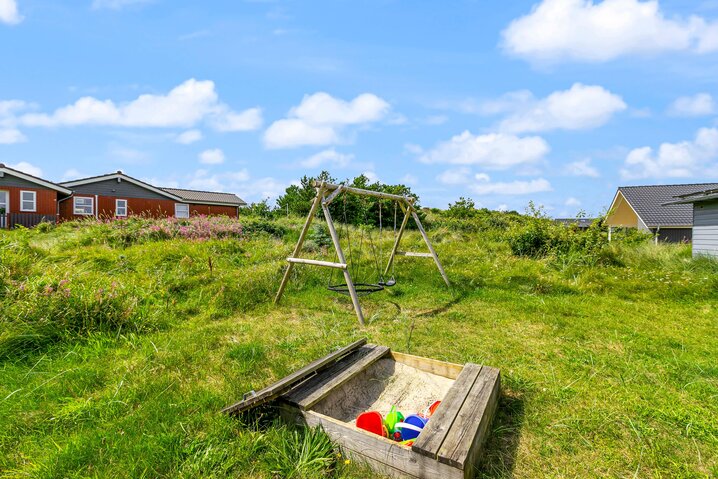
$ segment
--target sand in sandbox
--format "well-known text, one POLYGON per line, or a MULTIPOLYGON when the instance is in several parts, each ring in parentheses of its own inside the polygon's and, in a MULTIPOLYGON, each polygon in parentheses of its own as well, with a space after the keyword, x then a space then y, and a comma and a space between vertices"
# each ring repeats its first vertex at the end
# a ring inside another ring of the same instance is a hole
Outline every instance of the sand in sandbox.
POLYGON ((354 423, 360 413, 368 411, 379 411, 384 417, 394 405, 404 415, 420 413, 437 400, 442 400, 455 380, 422 371, 398 362, 390 358, 385 358, 378 361, 336 390, 312 409, 317 412, 347 423, 354 423))

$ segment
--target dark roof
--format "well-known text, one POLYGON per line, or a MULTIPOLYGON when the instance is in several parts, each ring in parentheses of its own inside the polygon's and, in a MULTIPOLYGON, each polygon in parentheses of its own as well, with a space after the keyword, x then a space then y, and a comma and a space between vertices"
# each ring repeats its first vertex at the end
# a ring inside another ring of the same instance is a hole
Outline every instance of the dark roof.
POLYGON ((691 204, 667 204, 675 201, 675 197, 694 194, 705 190, 718 189, 718 183, 703 183, 701 184, 655 185, 645 186, 626 186, 617 188, 636 212, 647 227, 676 226, 692 226, 693 220, 693 212, 691 204))
POLYGON ((595 220, 595 218, 555 218, 554 221, 565 225, 576 225, 580 228, 589 228, 595 220))
POLYGON ((677 199, 666 204, 676 204, 690 204, 702 202, 707 201, 713 201, 718 200, 718 189, 709 189, 694 193, 690 194, 680 195, 676 197, 677 199))
POLYGON ((177 201, 182 199, 179 197, 169 192, 138 179, 125 174, 121 171, 118 170, 117 172, 72 180, 61 183, 64 187, 71 188, 81 185, 99 182, 119 178, 156 193, 177 201))
POLYGON ((188 202, 210 204, 216 204, 236 206, 245 206, 247 203, 236 195, 232 193, 213 192, 187 189, 173 188, 161 188, 162 190, 179 197, 188 202))
POLYGON ((72 193, 69 189, 61 185, 38 177, 6 166, 4 163, 0 163, 0 169, 8 172, 12 175, 54 190, 62 193, 68 195, 72 193))

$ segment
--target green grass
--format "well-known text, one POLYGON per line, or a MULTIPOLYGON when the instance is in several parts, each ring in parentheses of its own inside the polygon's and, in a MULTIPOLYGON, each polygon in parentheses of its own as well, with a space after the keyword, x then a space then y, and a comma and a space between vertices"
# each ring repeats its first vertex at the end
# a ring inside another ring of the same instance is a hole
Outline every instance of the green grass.
MULTIPOLYGON (((359 328, 348 298, 326 292, 326 270, 297 267, 281 307, 272 306, 272 299, 297 234, 299 220, 282 220, 280 226, 290 231, 281 239, 257 232, 244 239, 147 241, 123 247, 107 241, 101 227, 65 225, 45 233, 28 230, 0 234, 0 477, 368 477, 369 471, 346 461, 322 433, 299 431, 283 426, 269 414, 249 423, 223 417, 219 409, 342 345, 363 336, 395 350, 458 363, 475 362, 501 368, 503 391, 480 474, 489 477, 718 477, 718 263, 707 260, 693 261, 688 246, 614 245, 600 253, 610 260, 590 265, 574 254, 538 259, 514 257, 501 231, 463 232, 438 226, 430 232, 454 287, 448 291, 429 260, 398 258, 397 286, 362 300, 369 325, 359 328)), ((406 250, 422 247, 418 234, 408 233, 406 250)), ((385 253, 390 248, 391 232, 381 242, 385 253)), ((331 259, 317 248, 316 258, 331 259)))

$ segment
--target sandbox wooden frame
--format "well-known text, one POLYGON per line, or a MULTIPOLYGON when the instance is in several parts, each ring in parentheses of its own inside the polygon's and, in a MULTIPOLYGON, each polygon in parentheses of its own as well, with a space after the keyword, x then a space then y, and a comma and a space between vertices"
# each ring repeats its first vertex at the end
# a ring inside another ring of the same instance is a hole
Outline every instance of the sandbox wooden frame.
POLYGON ((332 217, 329 210, 329 206, 341 193, 382 198, 396 201, 404 213, 404 217, 394 242, 384 273, 387 275, 397 255, 401 255, 409 257, 425 257, 433 259, 446 285, 450 288, 450 282, 414 207, 414 199, 410 197, 328 183, 315 181, 312 185, 316 190, 316 195, 295 247, 291 256, 287 258, 288 265, 285 271, 274 301, 275 305, 279 302, 287 285, 294 264, 303 264, 341 269, 343 273, 347 288, 360 324, 365 325, 364 317, 357 293, 339 239, 332 217), (322 209, 337 255, 338 262, 330 262, 301 258, 299 256, 310 226, 320 205, 322 209), (398 250, 401 239, 410 217, 414 220, 428 249, 428 252, 403 252, 398 250))
POLYGON ((365 464, 378 473, 392 477, 416 479, 469 479, 475 476, 498 404, 500 391, 500 374, 498 369, 469 363, 461 365, 395 352, 385 347, 367 344, 334 365, 332 369, 316 375, 278 397, 281 417, 287 422, 312 427, 320 427, 354 461, 365 464), (454 382, 419 438, 410 448, 388 439, 368 432, 316 410, 317 405, 363 371, 382 358, 391 358, 395 361, 428 373, 452 379, 454 382))

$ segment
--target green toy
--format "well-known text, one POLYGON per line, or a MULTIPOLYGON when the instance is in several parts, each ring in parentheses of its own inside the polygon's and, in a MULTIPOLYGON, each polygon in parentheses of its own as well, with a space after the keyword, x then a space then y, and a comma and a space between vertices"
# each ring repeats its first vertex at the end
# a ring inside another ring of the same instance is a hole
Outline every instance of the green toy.
POLYGON ((385 416, 384 423, 389 433, 390 439, 394 434, 396 432, 395 428, 396 424, 401 422, 405 419, 402 413, 396 410, 395 406, 392 406, 389 413, 385 416))

